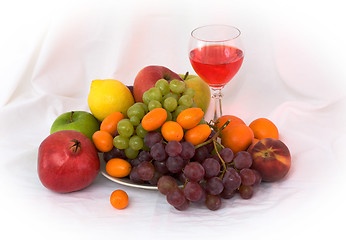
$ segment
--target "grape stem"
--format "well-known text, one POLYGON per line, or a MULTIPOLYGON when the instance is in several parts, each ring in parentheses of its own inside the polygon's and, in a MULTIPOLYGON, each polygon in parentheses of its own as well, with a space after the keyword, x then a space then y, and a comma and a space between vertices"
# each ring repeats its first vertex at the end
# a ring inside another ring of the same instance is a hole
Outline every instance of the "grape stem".
POLYGON ((227 167, 226 168, 226 164, 225 162, 220 155, 217 149, 216 143, 218 142, 215 140, 213 140, 214 148, 216 152, 216 153, 218 156, 222 164, 223 168, 222 172, 221 173, 220 178, 222 179, 227 167))
POLYGON ((213 137, 206 141, 196 146, 195 149, 196 149, 203 146, 208 144, 214 141, 214 139, 217 143, 218 144, 223 148, 224 148, 224 146, 216 141, 217 138, 223 129, 230 123, 231 119, 228 119, 215 134, 213 137))
POLYGON ((216 152, 216 153, 220 160, 223 167, 223 169, 221 173, 220 177, 222 180, 224 173, 225 173, 227 168, 226 165, 225 161, 223 159, 220 155, 218 151, 216 143, 217 144, 222 148, 225 148, 222 144, 217 141, 217 138, 223 129, 230 123, 231 119, 228 119, 217 131, 214 136, 207 141, 204 142, 200 144, 195 147, 196 149, 212 142, 213 142, 214 148, 216 152))
POLYGON ((183 190, 188 182, 188 180, 186 179, 182 188, 181 189, 183 190))
POLYGON ((220 143, 217 141, 214 142, 217 144, 223 149, 226 147, 224 146, 220 143))

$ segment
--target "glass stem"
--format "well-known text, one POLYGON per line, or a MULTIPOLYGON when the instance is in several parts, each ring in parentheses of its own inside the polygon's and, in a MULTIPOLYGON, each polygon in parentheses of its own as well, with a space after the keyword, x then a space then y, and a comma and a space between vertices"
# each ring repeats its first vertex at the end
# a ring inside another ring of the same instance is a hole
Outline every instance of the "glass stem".
POLYGON ((223 96, 221 92, 221 89, 212 89, 213 93, 212 96, 214 103, 214 116, 213 120, 215 121, 222 116, 222 106, 221 101, 223 96))

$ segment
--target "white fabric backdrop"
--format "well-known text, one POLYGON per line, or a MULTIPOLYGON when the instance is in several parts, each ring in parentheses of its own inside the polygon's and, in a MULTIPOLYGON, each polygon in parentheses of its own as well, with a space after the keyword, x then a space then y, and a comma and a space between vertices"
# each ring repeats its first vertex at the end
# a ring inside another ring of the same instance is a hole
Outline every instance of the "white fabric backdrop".
POLYGON ((137 0, 115 1, 34 1, 1 2, 0 13, 1 38, 0 43, 0 186, 1 192, 0 205, 2 224, 0 236, 12 239, 21 237, 83 239, 106 238, 193 238, 212 237, 272 239, 307 239, 343 236, 343 221, 336 218, 345 216, 345 174, 346 114, 345 33, 344 24, 345 18, 342 1, 255 1, 145 1, 137 0), (271 184, 262 184, 252 199, 244 201, 238 197, 224 202, 221 210, 214 212, 193 205, 187 211, 179 212, 170 207, 163 196, 154 191, 134 189, 118 185, 99 175, 95 182, 85 190, 69 194, 56 194, 44 188, 39 181, 36 170, 38 146, 49 133, 50 126, 59 114, 72 110, 88 110, 86 99, 92 79, 115 78, 130 86, 138 71, 150 64, 163 65, 178 73, 193 72, 187 57, 187 45, 190 31, 196 27, 212 23, 225 23, 241 28, 246 57, 241 70, 224 90, 224 113, 240 116, 248 123, 258 117, 267 117, 277 124, 283 140, 292 152, 292 167, 287 177, 282 181, 271 184), (110 193, 117 188, 123 189, 129 194, 130 204, 124 211, 114 210, 109 203, 110 193))

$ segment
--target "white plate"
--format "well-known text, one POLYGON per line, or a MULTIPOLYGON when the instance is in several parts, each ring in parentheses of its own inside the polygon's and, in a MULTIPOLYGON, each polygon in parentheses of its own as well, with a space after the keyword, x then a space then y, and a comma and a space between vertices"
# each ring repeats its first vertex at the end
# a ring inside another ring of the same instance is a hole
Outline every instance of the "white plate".
POLYGON ((102 157, 101 159, 100 157, 101 167, 100 165, 101 173, 102 175, 108 179, 119 184, 131 187, 145 189, 154 190, 158 190, 157 186, 154 186, 147 183, 140 184, 134 183, 127 177, 122 178, 118 178, 110 176, 106 171, 105 168, 106 163, 105 162, 102 157))

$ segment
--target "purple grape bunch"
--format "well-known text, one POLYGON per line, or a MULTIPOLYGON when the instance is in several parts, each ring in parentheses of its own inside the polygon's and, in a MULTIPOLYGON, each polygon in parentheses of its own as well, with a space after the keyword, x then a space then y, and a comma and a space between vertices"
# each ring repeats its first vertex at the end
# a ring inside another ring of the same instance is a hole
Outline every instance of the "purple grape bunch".
MULTIPOLYGON (((133 167, 129 177, 134 183, 145 183, 157 186, 160 193, 165 195, 168 203, 178 210, 184 210, 188 208, 190 204, 204 204, 209 210, 216 210, 221 207, 223 199, 229 199, 237 194, 244 199, 248 199, 253 196, 255 186, 261 182, 261 176, 257 171, 251 168, 252 164, 252 157, 248 152, 242 151, 235 154, 228 148, 222 148, 216 152, 212 139, 215 134, 214 131, 205 143, 195 146, 191 143, 183 140, 179 142, 175 141, 165 142, 161 134, 155 131, 146 133, 144 140, 144 144, 148 147, 147 151, 141 150, 135 159, 128 159, 133 167)), ((114 152, 114 154, 120 155, 123 152, 114 152)))

